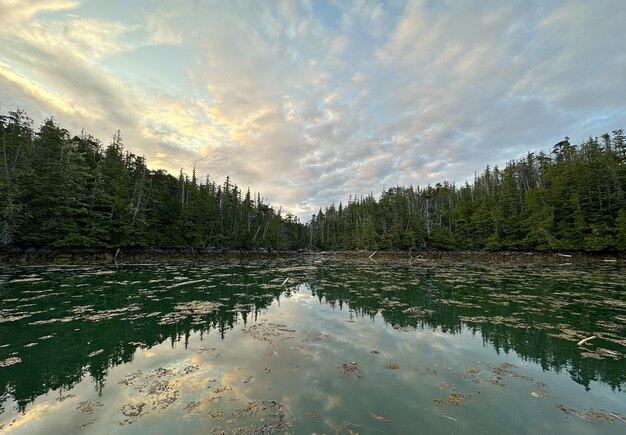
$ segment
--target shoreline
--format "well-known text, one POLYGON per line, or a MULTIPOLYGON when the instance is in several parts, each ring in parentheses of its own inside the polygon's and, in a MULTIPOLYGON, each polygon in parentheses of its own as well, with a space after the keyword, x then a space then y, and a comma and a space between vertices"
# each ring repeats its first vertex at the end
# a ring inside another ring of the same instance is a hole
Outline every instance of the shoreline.
POLYGON ((473 261, 561 264, 574 263, 605 263, 622 264, 626 258, 626 252, 541 251, 442 250, 400 251, 377 251, 355 250, 346 251, 278 250, 256 249, 252 250, 222 249, 162 248, 77 248, 73 249, 39 248, 15 248, 0 250, 0 266, 65 265, 119 265, 143 263, 168 263, 222 259, 258 259, 308 257, 327 258, 348 258, 360 260, 381 261, 397 260, 420 261, 473 261))

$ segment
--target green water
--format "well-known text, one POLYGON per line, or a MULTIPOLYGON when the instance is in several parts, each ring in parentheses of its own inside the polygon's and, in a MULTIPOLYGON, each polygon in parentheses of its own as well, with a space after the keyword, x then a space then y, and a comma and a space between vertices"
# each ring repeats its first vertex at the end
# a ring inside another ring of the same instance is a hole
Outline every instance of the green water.
POLYGON ((615 263, 546 266, 415 261, 351 261, 315 256, 298 259, 265 261, 220 261, 192 264, 109 267, 37 267, 0 269, 0 433, 203 433, 221 434, 284 433, 435 434, 439 433, 530 434, 626 433, 626 273, 615 263), (597 337, 580 346, 577 341, 593 335, 597 337))

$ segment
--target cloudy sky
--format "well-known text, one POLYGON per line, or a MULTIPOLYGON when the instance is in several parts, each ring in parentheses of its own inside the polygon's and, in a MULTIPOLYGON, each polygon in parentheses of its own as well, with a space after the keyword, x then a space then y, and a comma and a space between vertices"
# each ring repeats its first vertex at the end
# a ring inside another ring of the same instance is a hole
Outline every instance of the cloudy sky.
POLYGON ((290 1, 250 0, 0 0, 0 111, 23 109, 38 123, 49 115, 76 134, 83 129, 107 143, 118 128, 129 151, 145 155, 151 168, 164 168, 176 174, 182 167, 221 181, 228 174, 238 185, 259 191, 274 204, 305 219, 322 206, 395 185, 426 185, 448 180, 461 183, 488 164, 501 164, 530 150, 547 149, 566 135, 577 141, 626 126, 626 6, 623 0, 457 1, 424 0, 290 1))

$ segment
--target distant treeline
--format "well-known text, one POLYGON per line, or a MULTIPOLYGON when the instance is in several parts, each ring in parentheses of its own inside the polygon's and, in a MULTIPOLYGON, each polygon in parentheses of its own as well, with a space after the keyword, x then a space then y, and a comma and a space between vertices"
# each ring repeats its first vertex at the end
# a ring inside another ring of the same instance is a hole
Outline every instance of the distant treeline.
POLYGON ((124 150, 121 136, 118 132, 107 146, 89 135, 72 136, 50 118, 35 132, 32 121, 22 112, 16 111, 0 117, 0 247, 91 247, 114 248, 118 247, 227 248, 243 249, 252 248, 292 249, 307 244, 306 228, 293 215, 277 212, 259 196, 252 197, 249 190, 245 193, 227 177, 223 184, 217 184, 207 177, 202 181, 198 180, 194 171, 190 177, 181 171, 178 179, 162 170, 148 170, 144 158, 124 150))
POLYGON ((503 169, 487 167, 482 174, 476 175, 472 184, 466 183, 461 187, 447 183, 422 188, 394 187, 383 193, 378 201, 372 196, 351 198, 346 206, 331 206, 313 216, 309 229, 310 245, 323 249, 400 249, 404 250, 428 248, 449 249, 574 250, 594 251, 609 250, 626 250, 626 138, 622 129, 598 138, 591 138, 576 147, 567 138, 555 145, 551 153, 530 153, 523 159, 509 162, 503 169))
POLYGON ((259 196, 244 192, 227 178, 221 185, 210 179, 198 180, 195 171, 175 177, 162 170, 148 170, 144 158, 125 151, 119 131, 107 146, 89 135, 72 136, 50 118, 36 132, 31 120, 21 111, 0 115, 0 247, 152 247, 169 248, 292 249, 307 248, 329 250, 358 249, 509 249, 532 250, 626 250, 626 137, 621 129, 575 146, 567 139, 555 145, 551 153, 529 153, 526 158, 508 163, 503 169, 489 168, 461 187, 446 182, 426 187, 395 187, 385 191, 377 201, 373 196, 349 198, 348 205, 330 206, 314 215, 309 223, 303 225, 294 215, 277 212, 259 196))

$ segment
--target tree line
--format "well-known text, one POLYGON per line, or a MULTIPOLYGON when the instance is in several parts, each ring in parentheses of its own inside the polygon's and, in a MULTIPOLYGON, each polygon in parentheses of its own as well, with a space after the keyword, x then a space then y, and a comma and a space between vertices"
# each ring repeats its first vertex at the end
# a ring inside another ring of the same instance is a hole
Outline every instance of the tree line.
POLYGON ((162 170, 149 170, 144 158, 125 150, 119 131, 106 146, 90 135, 72 136, 51 119, 46 120, 36 132, 31 121, 24 112, 16 111, 0 116, 0 247, 89 247, 104 248, 133 247, 250 249, 254 248, 293 249, 306 244, 306 229, 295 216, 276 211, 258 194, 255 199, 248 189, 245 193, 227 177, 220 185, 208 177, 199 181, 194 170, 190 176, 181 171, 177 178, 162 170))
POLYGON ((16 111, 0 116, 0 247, 85 247, 108 248, 127 247, 269 249, 371 250, 468 249, 561 250, 626 250, 626 138, 622 129, 573 146, 567 138, 555 145, 550 153, 530 153, 524 158, 508 162, 503 169, 489 167, 461 186, 446 182, 420 187, 393 187, 383 192, 377 200, 373 195, 350 197, 345 207, 342 203, 321 209, 305 225, 295 216, 277 211, 258 194, 245 193, 228 178, 220 185, 207 176, 199 181, 194 168, 190 176, 181 170, 178 178, 162 170, 148 170, 145 159, 126 150, 118 131, 107 146, 86 133, 74 137, 49 118, 36 130, 24 112, 16 111))
POLYGON ((488 167, 480 174, 476 174, 472 183, 467 182, 461 186, 446 182, 426 187, 393 187, 383 192, 377 201, 372 195, 350 198, 347 205, 331 206, 313 215, 308 227, 310 245, 322 249, 332 250, 341 249, 500 249, 523 250, 583 250, 587 251, 626 250, 626 140, 623 130, 617 130, 597 138, 590 138, 579 145, 572 145, 568 138, 556 144, 550 154, 529 152, 525 158, 508 162, 504 168, 488 167))

